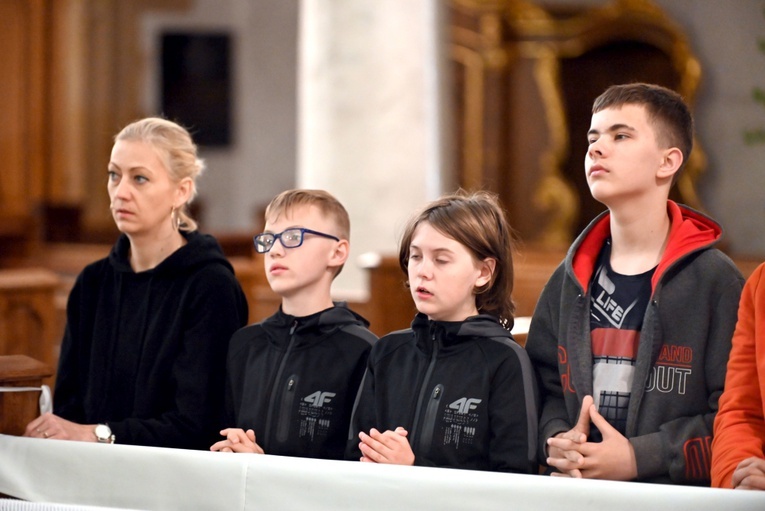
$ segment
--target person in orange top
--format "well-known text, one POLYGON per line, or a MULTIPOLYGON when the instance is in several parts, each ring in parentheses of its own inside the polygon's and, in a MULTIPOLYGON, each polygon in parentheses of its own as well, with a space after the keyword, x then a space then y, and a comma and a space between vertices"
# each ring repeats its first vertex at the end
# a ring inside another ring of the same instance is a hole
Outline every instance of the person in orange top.
POLYGON ((728 364, 724 390, 719 402, 719 410, 714 423, 714 437, 712 445, 712 465, 711 469, 712 487, 765 490, 765 262, 752 273, 742 292, 738 315, 738 320, 732 342, 732 348, 728 364))

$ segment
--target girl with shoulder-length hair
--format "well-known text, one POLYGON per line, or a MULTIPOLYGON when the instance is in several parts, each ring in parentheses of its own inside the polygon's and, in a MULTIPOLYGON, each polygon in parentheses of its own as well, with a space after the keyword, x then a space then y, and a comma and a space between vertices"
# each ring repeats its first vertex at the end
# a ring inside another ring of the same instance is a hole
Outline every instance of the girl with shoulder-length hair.
POLYGON ((420 465, 525 473, 536 473, 537 401, 534 374, 526 353, 513 339, 509 329, 513 323, 512 286, 512 232, 496 196, 483 192, 471 194, 459 193, 443 197, 429 204, 414 216, 406 228, 399 247, 399 260, 418 312, 410 329, 394 332, 384 337, 372 348, 364 381, 355 409, 347 457, 367 462, 420 465))

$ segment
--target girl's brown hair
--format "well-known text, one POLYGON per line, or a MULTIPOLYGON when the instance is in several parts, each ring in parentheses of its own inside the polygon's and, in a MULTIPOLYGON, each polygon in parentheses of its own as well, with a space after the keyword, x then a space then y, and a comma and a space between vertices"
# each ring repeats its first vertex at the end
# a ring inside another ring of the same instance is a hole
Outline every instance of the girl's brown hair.
POLYGON ((464 245, 478 261, 482 261, 488 258, 494 259, 496 263, 490 282, 474 290, 478 312, 491 314, 499 318, 508 329, 512 327, 515 307, 512 301, 513 275, 513 264, 512 255, 514 248, 513 233, 496 195, 483 191, 476 192, 469 194, 461 190, 456 193, 444 196, 426 206, 410 220, 406 227, 399 246, 399 263, 404 274, 408 276, 408 264, 412 239, 416 228, 425 221, 444 235, 464 245))

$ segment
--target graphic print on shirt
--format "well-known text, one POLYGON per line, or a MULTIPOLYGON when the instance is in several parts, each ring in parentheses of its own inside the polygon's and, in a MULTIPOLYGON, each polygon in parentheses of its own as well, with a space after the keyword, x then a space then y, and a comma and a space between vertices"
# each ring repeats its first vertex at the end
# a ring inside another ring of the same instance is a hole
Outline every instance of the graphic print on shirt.
POLYGON ((455 449, 459 449, 461 445, 471 445, 475 442, 476 428, 479 422, 479 410, 482 400, 477 398, 462 397, 448 404, 444 410, 442 420, 444 440, 442 445, 453 445, 455 449))
POLYGON ((335 408, 332 404, 337 394, 333 392, 318 390, 300 399, 298 407, 298 417, 300 422, 299 437, 302 438, 308 436, 313 442, 315 438, 323 438, 328 435, 331 425, 335 408))
POLYGON ((687 346, 665 345, 663 345, 656 363, 651 369, 646 387, 646 392, 675 393, 679 395, 685 395, 687 382, 692 373, 693 349, 687 346))
MULTIPOLYGON (((619 275, 610 268, 610 243, 606 243, 599 258, 597 270, 593 276, 590 315, 591 338, 593 361, 593 398, 600 414, 604 416, 613 427, 623 434, 625 433, 627 413, 634 376, 634 370, 643 319, 650 296, 653 270, 637 275, 619 275)), ((594 440, 597 441, 600 432, 594 432, 594 440)))

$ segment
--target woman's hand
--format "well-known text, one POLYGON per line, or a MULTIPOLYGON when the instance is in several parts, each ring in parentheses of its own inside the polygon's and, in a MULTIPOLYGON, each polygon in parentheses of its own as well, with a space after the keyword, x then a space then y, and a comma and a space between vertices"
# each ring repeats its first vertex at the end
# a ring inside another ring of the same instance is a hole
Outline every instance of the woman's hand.
POLYGON ((95 425, 82 425, 69 421, 51 413, 46 413, 31 421, 27 426, 23 436, 36 438, 68 440, 95 442, 97 441, 95 434, 95 425))

